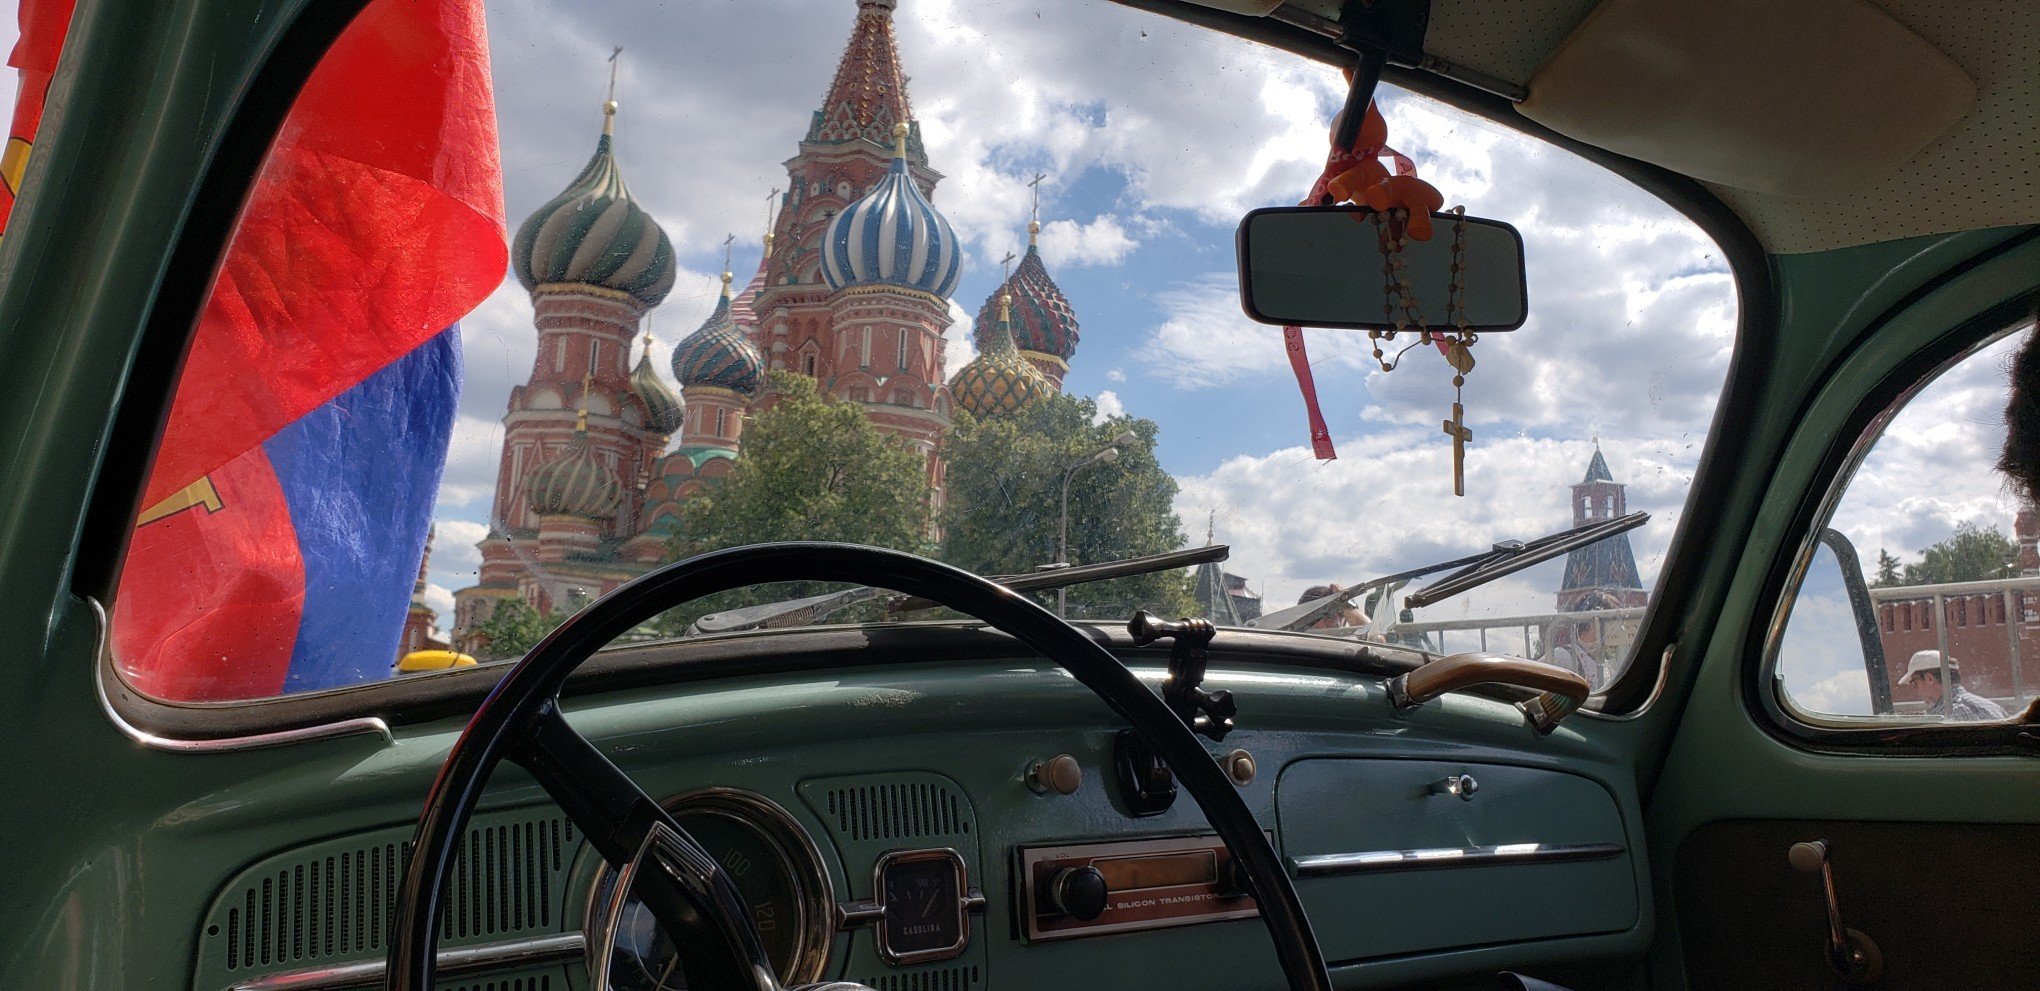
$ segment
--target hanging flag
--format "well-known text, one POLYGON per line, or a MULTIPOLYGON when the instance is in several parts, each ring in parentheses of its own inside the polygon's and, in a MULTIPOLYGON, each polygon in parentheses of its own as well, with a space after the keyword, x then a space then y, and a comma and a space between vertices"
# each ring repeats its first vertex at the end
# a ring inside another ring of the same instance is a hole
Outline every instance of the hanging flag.
POLYGON ((19 71, 15 105, 4 151, 0 153, 0 230, 4 228, 25 176, 27 164, 41 121, 46 96, 70 21, 75 0, 22 0, 18 10, 19 35, 7 63, 19 71))
POLYGON ((388 676, 397 650, 449 440, 461 380, 457 322, 500 284, 507 265, 496 132, 482 13, 478 0, 373 0, 322 59, 287 117, 247 203, 194 336, 122 575, 113 624, 115 654, 129 680, 146 693, 176 701, 241 699, 344 685, 388 676))

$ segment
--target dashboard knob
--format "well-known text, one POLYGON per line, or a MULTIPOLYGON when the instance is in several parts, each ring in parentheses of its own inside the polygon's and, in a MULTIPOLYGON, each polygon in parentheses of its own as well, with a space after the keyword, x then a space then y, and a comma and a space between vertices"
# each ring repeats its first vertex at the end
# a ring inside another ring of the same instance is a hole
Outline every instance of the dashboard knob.
POLYGON ((1109 891, 1102 873, 1094 866, 1086 866, 1062 869, 1055 875, 1050 891, 1055 906, 1067 915, 1083 921, 1090 921, 1100 917, 1107 905, 1109 891))
POLYGON ((1028 770, 1027 781, 1030 788, 1038 793, 1053 792, 1062 795, 1074 794, 1081 786, 1083 775, 1081 764, 1070 754, 1060 754, 1044 761, 1034 762, 1028 770))

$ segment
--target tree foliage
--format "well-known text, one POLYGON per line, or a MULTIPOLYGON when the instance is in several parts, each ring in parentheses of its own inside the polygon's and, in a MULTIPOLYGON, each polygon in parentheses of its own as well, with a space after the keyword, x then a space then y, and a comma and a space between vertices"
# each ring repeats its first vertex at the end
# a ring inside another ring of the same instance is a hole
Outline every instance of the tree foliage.
MULTIPOLYGON (((739 459, 720 485, 693 498, 683 508, 669 550, 669 560, 751 543, 797 540, 845 541, 926 554, 930 551, 930 488, 923 455, 868 421, 863 404, 821 396, 812 377, 776 371, 770 376, 775 403, 746 422, 739 459)), ((837 586, 791 583, 711 595, 647 624, 652 631, 675 634, 707 612, 809 595, 837 586)))
MULTIPOLYGON (((961 410, 946 443, 946 502, 940 515, 942 560, 986 575, 1027 573, 1056 560, 1064 473, 1071 465, 1111 445, 1120 433, 1131 430, 1136 440, 1121 447, 1117 459, 1079 468, 1069 483, 1069 562, 1084 565, 1182 548, 1185 542, 1173 505, 1178 486, 1154 457, 1158 426, 1151 420, 1117 417, 1093 424, 1097 407, 1088 399, 1052 394, 1012 414, 977 420, 961 410)), ((1188 572, 1178 571, 1075 586, 1067 590, 1070 617, 1123 619, 1138 607, 1173 617, 1192 612, 1188 572)))
POLYGON ((1935 584, 2003 578, 2016 573, 2017 545, 1994 526, 1986 529, 1966 521, 1958 525, 1953 536, 1921 550, 1922 561, 1903 567, 1903 583, 1907 585, 1935 584))
POLYGON ((497 602, 487 618, 478 623, 473 630, 476 639, 478 660, 512 659, 522 657, 541 639, 564 621, 566 615, 560 612, 544 615, 520 598, 509 598, 497 602))
POLYGON ((1881 547, 1878 554, 1876 578, 1869 584, 1873 587, 1887 587, 1899 585, 1903 580, 1898 559, 1881 547))

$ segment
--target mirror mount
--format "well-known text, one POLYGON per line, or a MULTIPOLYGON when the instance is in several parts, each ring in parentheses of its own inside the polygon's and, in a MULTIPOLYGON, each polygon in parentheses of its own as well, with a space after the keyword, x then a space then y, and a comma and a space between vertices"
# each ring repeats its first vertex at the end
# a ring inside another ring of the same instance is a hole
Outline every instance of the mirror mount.
POLYGON ((1414 68, 1421 64, 1431 5, 1430 0, 1347 0, 1340 13, 1340 32, 1336 44, 1356 55, 1353 77, 1333 143, 1334 148, 1350 149, 1358 134, 1367 104, 1372 100, 1385 65, 1391 63, 1414 68))

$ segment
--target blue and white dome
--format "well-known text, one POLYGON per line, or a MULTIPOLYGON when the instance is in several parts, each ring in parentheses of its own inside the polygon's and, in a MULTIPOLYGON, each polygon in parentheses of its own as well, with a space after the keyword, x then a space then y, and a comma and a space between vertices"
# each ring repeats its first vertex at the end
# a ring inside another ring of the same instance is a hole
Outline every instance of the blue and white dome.
MULTIPOLYGON (((825 232, 821 273, 832 291, 855 285, 895 285, 948 299, 960 276, 961 254, 957 239, 945 217, 923 196, 909 173, 903 150, 897 150, 888 170, 871 192, 832 218, 825 232)), ((896 136, 905 133, 905 123, 895 126, 896 136)))

